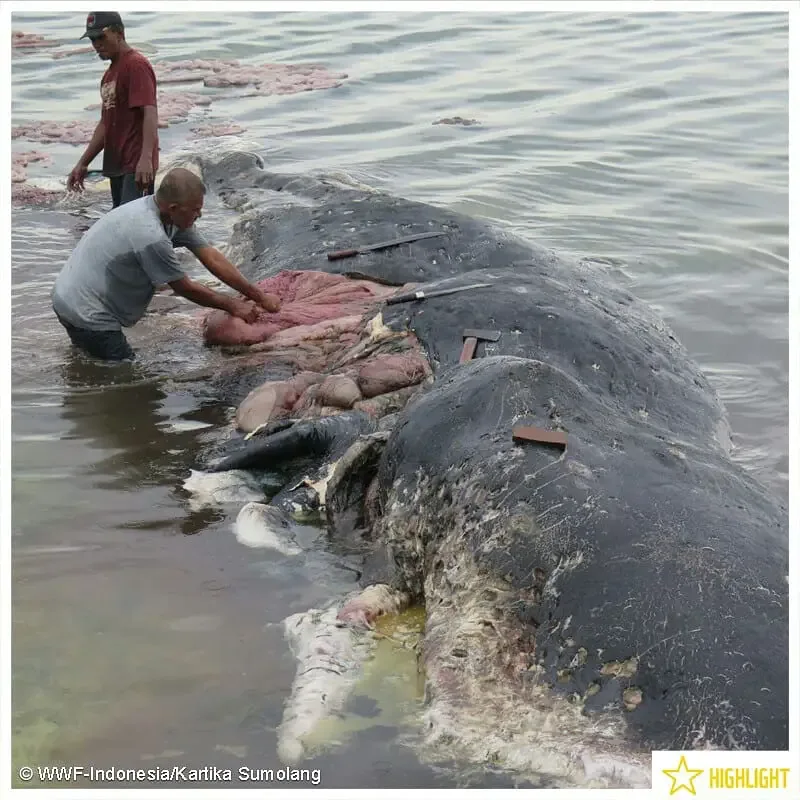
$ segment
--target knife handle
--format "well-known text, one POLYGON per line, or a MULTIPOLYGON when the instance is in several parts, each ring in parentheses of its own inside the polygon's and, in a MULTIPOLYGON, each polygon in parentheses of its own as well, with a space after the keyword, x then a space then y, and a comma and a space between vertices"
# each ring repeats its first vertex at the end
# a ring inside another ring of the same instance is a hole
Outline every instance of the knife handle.
POLYGON ((520 425, 512 428, 512 440, 515 442, 527 441, 556 446, 563 450, 567 445, 567 435, 562 431, 555 431, 532 426, 520 425))
POLYGON ((358 255, 359 251, 356 249, 349 249, 345 250, 337 251, 327 253, 327 257, 329 261, 332 261, 347 258, 358 255))
POLYGON ((415 292, 407 293, 390 297, 385 300, 387 305, 392 305, 417 300, 425 299, 426 296, 424 291, 417 291, 415 292))
POLYGON ((477 346, 477 337, 469 337, 465 339, 460 358, 458 363, 464 363, 473 359, 477 346))

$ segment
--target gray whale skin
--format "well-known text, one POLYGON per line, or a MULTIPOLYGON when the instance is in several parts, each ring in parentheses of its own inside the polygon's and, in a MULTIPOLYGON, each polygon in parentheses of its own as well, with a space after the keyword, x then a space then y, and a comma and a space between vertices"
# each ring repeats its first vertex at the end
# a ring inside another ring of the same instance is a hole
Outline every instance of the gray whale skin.
MULTIPOLYGON (((331 538, 350 526, 370 543, 362 581, 383 580, 425 605, 427 621, 422 652, 427 676, 426 703, 438 712, 427 723, 445 739, 474 731, 482 717, 523 737, 521 719, 554 714, 583 741, 608 738, 638 751, 707 747, 777 750, 788 748, 788 527, 786 506, 731 458, 726 413, 707 379, 655 312, 616 284, 601 264, 566 259, 468 216, 322 178, 269 173, 256 155, 235 152, 201 167, 208 186, 234 207, 249 209, 230 240, 250 279, 262 279, 285 269, 356 270, 384 281, 418 284, 428 289, 488 282, 494 287, 380 308, 386 327, 416 334, 435 376, 374 436, 375 424, 353 411, 336 418, 309 420, 234 445, 222 467, 255 467, 305 454, 321 463, 341 459, 325 500, 331 538), (449 234, 334 263, 324 256, 332 250, 445 228, 449 234), (566 450, 511 439, 512 426, 523 423, 566 432, 566 450), (502 337, 465 364, 458 364, 464 328, 497 329, 502 337), (368 440, 367 457, 340 459, 344 453, 368 440)), ((245 390, 231 383, 227 400, 239 401, 245 390)))

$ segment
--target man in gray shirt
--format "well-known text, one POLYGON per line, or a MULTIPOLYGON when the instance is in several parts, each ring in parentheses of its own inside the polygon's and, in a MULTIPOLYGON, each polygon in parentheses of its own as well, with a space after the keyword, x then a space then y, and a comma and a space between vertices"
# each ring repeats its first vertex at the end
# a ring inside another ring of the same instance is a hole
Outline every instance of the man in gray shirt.
POLYGON ((248 322, 254 322, 263 311, 276 312, 280 307, 280 300, 248 282, 237 269, 195 229, 194 223, 201 215, 205 191, 203 181, 188 169, 175 168, 165 175, 155 196, 146 196, 120 206, 97 221, 82 238, 57 277, 52 293, 53 310, 75 346, 95 357, 108 360, 130 359, 135 356, 121 328, 133 326, 144 314, 158 286, 167 284, 178 294, 200 305, 223 310, 248 322), (186 277, 173 247, 187 247, 212 274, 249 300, 218 293, 186 277))

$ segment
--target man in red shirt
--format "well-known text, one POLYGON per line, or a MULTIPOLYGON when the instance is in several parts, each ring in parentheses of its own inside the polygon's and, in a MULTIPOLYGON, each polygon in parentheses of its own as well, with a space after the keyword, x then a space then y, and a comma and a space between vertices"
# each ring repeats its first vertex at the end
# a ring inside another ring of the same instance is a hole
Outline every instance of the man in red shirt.
POLYGON ((110 179, 113 207, 153 192, 155 174, 158 167, 158 123, 155 74, 149 61, 126 42, 123 21, 117 12, 94 12, 87 15, 86 30, 82 37, 90 39, 99 58, 111 62, 101 81, 101 119, 86 150, 68 177, 67 186, 69 190, 83 190, 88 165, 103 150, 103 174, 110 179))

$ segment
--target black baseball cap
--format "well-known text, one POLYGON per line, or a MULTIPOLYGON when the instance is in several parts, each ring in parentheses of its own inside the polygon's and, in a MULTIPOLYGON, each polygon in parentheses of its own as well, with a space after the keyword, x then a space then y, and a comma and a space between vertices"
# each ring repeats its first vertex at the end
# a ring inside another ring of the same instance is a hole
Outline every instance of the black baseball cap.
POLYGON ((86 21, 86 32, 79 38, 87 38, 94 39, 102 36, 105 28, 113 25, 124 26, 120 14, 116 12, 93 12, 88 14, 86 21))

